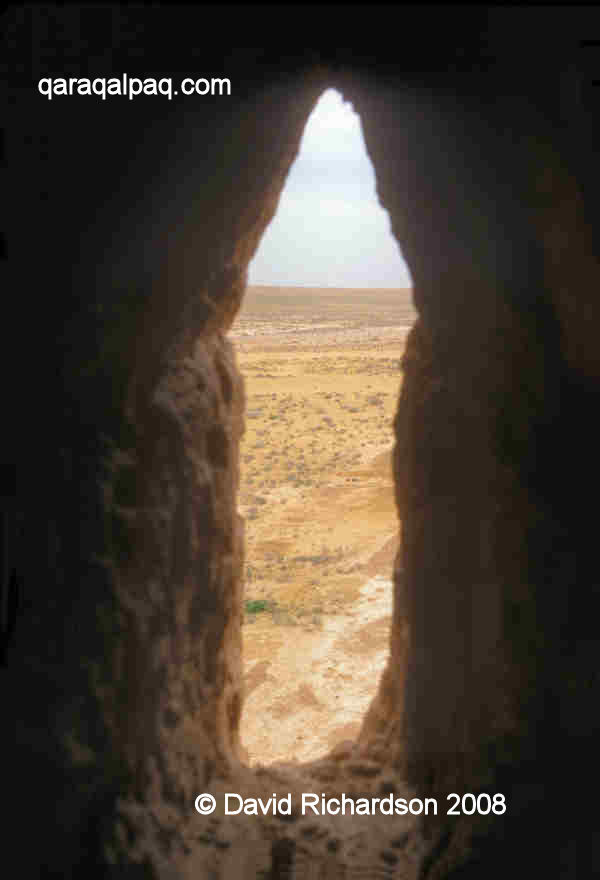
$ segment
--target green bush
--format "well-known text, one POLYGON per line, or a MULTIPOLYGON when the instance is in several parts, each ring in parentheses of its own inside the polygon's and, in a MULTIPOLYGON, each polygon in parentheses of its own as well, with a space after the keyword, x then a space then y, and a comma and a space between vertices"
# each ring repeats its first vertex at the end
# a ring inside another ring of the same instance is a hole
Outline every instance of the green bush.
POLYGON ((257 599, 255 600, 247 600, 245 603, 245 611, 249 614, 256 614, 271 610, 274 603, 268 600, 257 599))

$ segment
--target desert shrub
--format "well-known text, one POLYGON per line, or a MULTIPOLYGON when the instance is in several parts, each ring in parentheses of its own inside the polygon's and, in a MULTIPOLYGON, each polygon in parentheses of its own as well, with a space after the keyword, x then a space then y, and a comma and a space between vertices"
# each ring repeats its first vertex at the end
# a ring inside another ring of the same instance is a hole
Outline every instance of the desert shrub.
POLYGON ((274 600, 264 599, 250 599, 245 602, 244 608, 246 621, 250 623, 256 620, 258 614, 265 613, 271 613, 274 624, 287 625, 296 625, 296 621, 295 616, 288 607, 281 605, 274 600))
POLYGON ((273 601, 264 599, 250 599, 245 601, 244 609, 246 613, 252 615, 273 610, 275 604, 273 601))

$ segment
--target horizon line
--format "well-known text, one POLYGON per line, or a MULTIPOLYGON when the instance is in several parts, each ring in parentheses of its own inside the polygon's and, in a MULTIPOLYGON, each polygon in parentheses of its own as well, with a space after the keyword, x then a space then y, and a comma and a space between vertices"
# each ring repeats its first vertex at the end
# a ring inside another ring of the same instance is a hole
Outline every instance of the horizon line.
POLYGON ((413 289, 413 285, 388 287, 383 285, 374 285, 367 287, 360 286, 336 285, 300 284, 278 284, 259 282, 247 282, 246 287, 269 287, 282 288, 289 287, 305 289, 306 288, 329 289, 335 290, 338 289, 351 289, 370 290, 372 289, 387 290, 413 289))

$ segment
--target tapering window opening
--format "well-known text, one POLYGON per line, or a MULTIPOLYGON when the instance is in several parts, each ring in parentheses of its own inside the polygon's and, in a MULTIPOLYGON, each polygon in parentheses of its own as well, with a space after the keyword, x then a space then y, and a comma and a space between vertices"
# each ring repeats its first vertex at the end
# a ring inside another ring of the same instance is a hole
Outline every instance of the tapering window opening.
POLYGON ((328 88, 320 98, 306 126, 298 156, 289 173, 276 213, 250 266, 245 302, 231 331, 246 384, 246 432, 242 442, 239 508, 246 521, 244 620, 243 628, 245 701, 240 734, 251 761, 312 760, 342 741, 356 737, 387 659, 392 607, 391 569, 400 538, 391 471, 392 423, 401 376, 400 361, 406 336, 414 319, 410 274, 390 229, 388 216, 377 200, 374 172, 366 152, 358 116, 336 91, 328 88))

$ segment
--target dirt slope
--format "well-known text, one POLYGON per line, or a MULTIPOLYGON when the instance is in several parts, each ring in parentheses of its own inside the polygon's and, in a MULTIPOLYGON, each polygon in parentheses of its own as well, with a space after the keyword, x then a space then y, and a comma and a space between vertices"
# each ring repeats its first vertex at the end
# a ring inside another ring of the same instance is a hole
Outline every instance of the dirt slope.
POLYGON ((412 315, 410 299, 390 292, 324 291, 321 303, 315 290, 254 288, 232 331, 246 385, 247 417, 243 446, 240 510, 246 521, 246 613, 244 631, 246 701, 242 723, 242 738, 251 762, 313 759, 356 732, 373 695, 387 655, 391 612, 391 575, 399 528, 393 499, 391 466, 392 422, 401 378, 399 362, 412 315))

